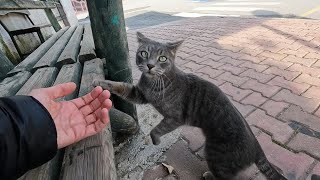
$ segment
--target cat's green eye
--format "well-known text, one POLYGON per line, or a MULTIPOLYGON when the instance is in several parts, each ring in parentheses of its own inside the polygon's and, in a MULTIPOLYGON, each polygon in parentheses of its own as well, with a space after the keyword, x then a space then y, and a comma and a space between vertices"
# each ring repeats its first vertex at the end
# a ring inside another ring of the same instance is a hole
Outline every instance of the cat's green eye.
POLYGON ((161 62, 164 62, 168 59, 164 56, 161 56, 157 59, 161 62))
POLYGON ((145 51, 141 51, 140 53, 143 58, 147 58, 148 57, 148 53, 145 51))

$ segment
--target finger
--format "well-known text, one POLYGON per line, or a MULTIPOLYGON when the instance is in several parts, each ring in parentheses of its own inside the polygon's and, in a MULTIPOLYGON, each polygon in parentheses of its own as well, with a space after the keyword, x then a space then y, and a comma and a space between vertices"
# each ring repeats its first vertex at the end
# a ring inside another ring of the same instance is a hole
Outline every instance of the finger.
POLYGON ((101 107, 101 106, 105 100, 110 98, 110 92, 108 91, 103 91, 99 96, 99 97, 95 99, 95 100, 90 103, 91 107, 92 105, 93 110, 95 110, 101 107))
POLYGON ((103 108, 108 108, 106 109, 110 110, 112 106, 112 101, 109 99, 107 99, 103 102, 102 107, 103 108))
POLYGON ((102 89, 101 87, 97 87, 95 88, 89 93, 83 96, 78 98, 71 101, 72 102, 79 108, 80 108, 88 104, 101 94, 103 90, 102 89))
POLYGON ((70 94, 74 91, 75 91, 76 87, 76 84, 72 82, 68 82, 68 83, 59 84, 48 88, 43 88, 43 92, 44 91, 48 94, 53 98, 55 99, 57 98, 66 96, 70 94))

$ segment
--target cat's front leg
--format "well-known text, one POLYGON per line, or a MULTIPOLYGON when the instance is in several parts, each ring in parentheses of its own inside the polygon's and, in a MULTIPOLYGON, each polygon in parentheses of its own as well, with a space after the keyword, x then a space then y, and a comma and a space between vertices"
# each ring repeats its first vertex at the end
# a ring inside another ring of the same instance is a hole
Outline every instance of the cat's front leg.
POLYGON ((184 124, 183 123, 172 118, 164 118, 155 128, 151 130, 150 134, 153 144, 156 145, 160 144, 161 140, 160 141, 160 137, 174 130, 180 126, 184 124))
POLYGON ((101 86, 104 90, 108 90, 112 93, 117 95, 124 99, 129 101, 133 103, 138 103, 140 104, 147 103, 147 101, 144 96, 142 92, 135 86, 134 85, 122 82, 118 82, 107 80, 96 80, 93 82, 93 86, 101 86))

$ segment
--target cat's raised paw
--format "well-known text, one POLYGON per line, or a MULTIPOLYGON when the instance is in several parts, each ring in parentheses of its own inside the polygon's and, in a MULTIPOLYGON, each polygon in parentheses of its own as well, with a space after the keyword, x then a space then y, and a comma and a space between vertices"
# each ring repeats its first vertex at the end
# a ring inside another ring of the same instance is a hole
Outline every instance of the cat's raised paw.
POLYGON ((110 90, 108 91, 112 90, 113 85, 112 84, 111 82, 113 81, 105 80, 94 80, 93 82, 93 86, 95 87, 100 86, 105 90, 110 90))

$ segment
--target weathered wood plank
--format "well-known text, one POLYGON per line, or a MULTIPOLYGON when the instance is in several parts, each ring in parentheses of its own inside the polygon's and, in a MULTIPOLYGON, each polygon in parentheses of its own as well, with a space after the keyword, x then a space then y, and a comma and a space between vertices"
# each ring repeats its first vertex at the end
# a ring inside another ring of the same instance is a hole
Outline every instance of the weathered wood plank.
MULTIPOLYGON (((21 180, 56 180, 59 178, 64 152, 64 148, 63 150, 59 150, 55 157, 51 160, 45 164, 26 173, 21 180)), ((73 82, 77 84, 77 87, 79 87, 81 75, 81 71, 82 71, 80 63, 73 63, 75 64, 64 65, 61 69, 54 83, 54 85, 55 85, 67 82, 73 82)), ((78 94, 78 89, 71 94, 62 98, 58 99, 61 100, 70 100, 76 98, 78 94)))
MULTIPOLYGON (((63 165, 63 169, 62 180, 76 179, 79 180, 117 180, 116 169, 114 163, 114 152, 112 142, 112 135, 110 125, 108 126, 105 130, 98 134, 90 137, 79 142, 67 148, 65 153, 63 165)), ((93 87, 92 88, 92 83, 94 79, 104 79, 103 68, 103 62, 99 59, 95 59, 90 61, 85 62, 84 65, 80 88, 79 93, 79 97, 91 91, 93 87)))
POLYGON ((24 71, 25 72, 20 72, 14 76, 5 78, 0 84, 0 97, 8 96, 12 96, 16 94, 20 88, 24 85, 31 76, 32 75, 30 72, 24 71))
POLYGON ((1 0, 0 5, 0 9, 8 10, 12 10, 29 9, 44 9, 51 8, 49 9, 56 8, 56 3, 54 2, 41 2, 37 1, 23 0, 1 0))
POLYGON ((77 62, 77 56, 79 52, 80 48, 80 44, 83 32, 83 25, 79 25, 70 39, 68 43, 58 59, 57 63, 56 61, 56 66, 58 67, 62 67, 62 65, 67 64, 73 63, 77 62))
POLYGON ((55 67, 48 67, 46 68, 42 68, 37 70, 28 80, 23 86, 17 93, 17 95, 26 95, 33 89, 47 87, 51 86, 56 78, 58 71, 59 70, 55 67))
POLYGON ((63 50, 70 39, 72 35, 76 28, 76 26, 72 26, 62 35, 60 39, 56 41, 56 42, 41 58, 34 66, 32 69, 32 71, 34 71, 40 68, 45 67, 50 67, 54 66, 58 59, 58 58, 63 50))
POLYGON ((62 29, 55 34, 53 35, 40 46, 25 59, 20 63, 13 69, 8 73, 8 76, 11 76, 19 72, 24 71, 31 71, 31 70, 33 67, 39 60, 53 45, 68 29, 70 27, 66 27, 62 29))
POLYGON ((83 63, 83 62, 96 58, 95 47, 93 39, 92 32, 90 24, 86 24, 88 25, 85 25, 85 31, 84 29, 83 39, 81 43, 81 46, 79 56, 79 62, 83 63))
POLYGON ((14 68, 14 65, 12 63, 0 49, 0 80, 4 79, 5 78, 7 73, 14 68))

